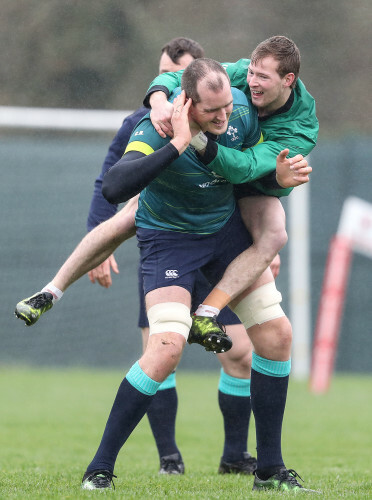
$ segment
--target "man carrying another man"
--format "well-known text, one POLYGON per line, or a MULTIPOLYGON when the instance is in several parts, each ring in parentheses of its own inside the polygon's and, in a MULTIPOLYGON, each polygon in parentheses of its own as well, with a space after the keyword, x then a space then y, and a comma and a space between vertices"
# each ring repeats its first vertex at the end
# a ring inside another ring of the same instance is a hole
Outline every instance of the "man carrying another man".
MULTIPOLYGON (((105 177, 102 191, 110 202, 123 201, 133 186, 128 186, 140 170, 142 178, 157 169, 156 177, 141 194, 136 220, 147 309, 150 325, 150 338, 144 355, 134 364, 121 384, 107 423, 100 446, 83 479, 83 488, 90 489, 110 487, 115 461, 119 450, 142 417, 161 383, 178 364, 191 326, 190 311, 190 299, 196 271, 201 268, 210 279, 221 275, 228 264, 252 243, 236 209, 231 185, 202 163, 193 147, 188 147, 191 140, 188 117, 190 111, 191 126, 214 135, 226 146, 234 138, 225 133, 230 124, 237 128, 241 147, 245 145, 245 140, 251 133, 249 119, 250 104, 241 92, 230 89, 228 76, 220 65, 211 60, 198 59, 184 71, 182 84, 188 98, 186 102, 184 93, 176 99, 173 117, 174 138, 170 141, 157 135, 148 118, 143 119, 136 127, 123 158, 105 177)), ((252 405, 255 415, 257 434, 258 468, 253 489, 272 487, 301 489, 292 472, 286 469, 282 460, 280 439, 290 364, 291 327, 279 305, 280 299, 269 270, 255 283, 254 288, 267 287, 272 304, 265 310, 258 308, 263 320, 258 331, 249 332, 255 349, 252 373, 252 405)), ((278 181, 282 171, 287 171, 289 160, 285 159, 289 150, 285 150, 277 157, 278 181)), ((295 161, 300 162, 303 173, 309 172, 306 161, 296 156, 295 161)))

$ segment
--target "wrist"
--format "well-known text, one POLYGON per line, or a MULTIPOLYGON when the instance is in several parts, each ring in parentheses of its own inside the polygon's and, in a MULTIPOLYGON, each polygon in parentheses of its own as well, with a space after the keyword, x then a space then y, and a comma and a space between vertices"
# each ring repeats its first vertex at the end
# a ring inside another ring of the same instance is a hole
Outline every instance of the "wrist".
POLYGON ((189 144, 189 142, 184 140, 182 137, 177 137, 177 136, 173 138, 172 138, 170 142, 178 151, 180 156, 185 150, 186 150, 189 144))
POLYGON ((149 103, 151 107, 156 106, 157 104, 161 105, 165 102, 167 101, 167 97, 165 93, 161 91, 157 91, 153 93, 152 93, 149 99, 149 103))
POLYGON ((280 181, 280 175, 279 177, 277 171, 276 174, 276 181, 279 186, 279 187, 283 188, 287 188, 287 187, 284 182, 284 185, 283 182, 280 181))
POLYGON ((204 152, 208 143, 208 139, 206 135, 201 131, 199 133, 194 136, 190 142, 190 145, 199 153, 200 153, 204 152))

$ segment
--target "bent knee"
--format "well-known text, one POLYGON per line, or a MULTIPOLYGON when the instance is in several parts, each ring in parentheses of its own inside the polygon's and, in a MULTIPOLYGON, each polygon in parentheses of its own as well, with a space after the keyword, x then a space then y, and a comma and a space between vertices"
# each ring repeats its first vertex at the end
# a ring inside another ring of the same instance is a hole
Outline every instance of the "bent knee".
POLYGON ((277 228, 272 228, 265 231, 256 239, 255 238, 254 243, 258 250, 261 256, 265 257, 269 265, 273 259, 286 244, 288 240, 288 236, 285 227, 279 227, 277 228))
POLYGON ((274 334, 274 341, 276 344, 278 349, 283 350, 287 350, 291 348, 292 342, 292 329, 291 324, 288 318, 285 316, 271 321, 272 323, 274 334))

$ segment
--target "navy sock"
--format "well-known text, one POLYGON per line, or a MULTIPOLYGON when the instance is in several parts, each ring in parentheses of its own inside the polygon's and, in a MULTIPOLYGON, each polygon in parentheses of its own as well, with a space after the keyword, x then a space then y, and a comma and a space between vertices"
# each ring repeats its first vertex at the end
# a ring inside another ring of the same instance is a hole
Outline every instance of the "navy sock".
POLYGON ((238 396, 223 393, 219 389, 218 396, 219 406, 223 416, 224 422, 225 439, 224 443, 223 458, 225 462, 235 462, 243 459, 247 448, 248 430, 251 411, 251 404, 250 397, 238 396))
MULTIPOLYGON (((251 375, 251 397, 252 409, 255 417, 257 448, 257 474, 261 479, 265 479, 284 466, 281 450, 281 438, 282 424, 286 401, 289 376, 275 375, 267 375, 252 368, 251 375)), ((281 362, 270 362, 273 364, 281 362)))
POLYGON ((143 417, 151 403, 153 396, 145 394, 141 392, 131 385, 125 377, 119 388, 112 408, 106 425, 100 445, 94 458, 86 470, 89 472, 99 469, 109 470, 113 472, 116 459, 121 448, 133 430, 143 417))
POLYGON ((175 437, 175 426, 178 403, 176 388, 174 387, 163 390, 158 390, 153 399, 147 411, 147 414, 157 447, 158 451, 160 457, 166 456, 177 453, 180 454, 179 450, 176 444, 175 437))

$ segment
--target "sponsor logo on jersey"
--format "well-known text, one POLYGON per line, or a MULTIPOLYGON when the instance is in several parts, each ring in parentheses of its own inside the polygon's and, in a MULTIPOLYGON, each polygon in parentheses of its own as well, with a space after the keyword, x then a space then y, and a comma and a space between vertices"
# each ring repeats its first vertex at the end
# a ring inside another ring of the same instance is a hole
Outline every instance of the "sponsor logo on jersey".
POLYGON ((144 135, 144 131, 142 130, 138 131, 136 131, 134 135, 136 136, 143 135, 144 135))
POLYGON ((179 277, 178 272, 178 270, 173 270, 169 269, 165 271, 165 278, 168 279, 172 279, 177 278, 179 277))
POLYGON ((205 182, 198 185, 198 187, 203 188, 201 189, 212 187, 216 185, 226 184, 227 182, 228 181, 217 175, 216 173, 212 172, 212 174, 219 178, 217 178, 211 181, 205 182))

